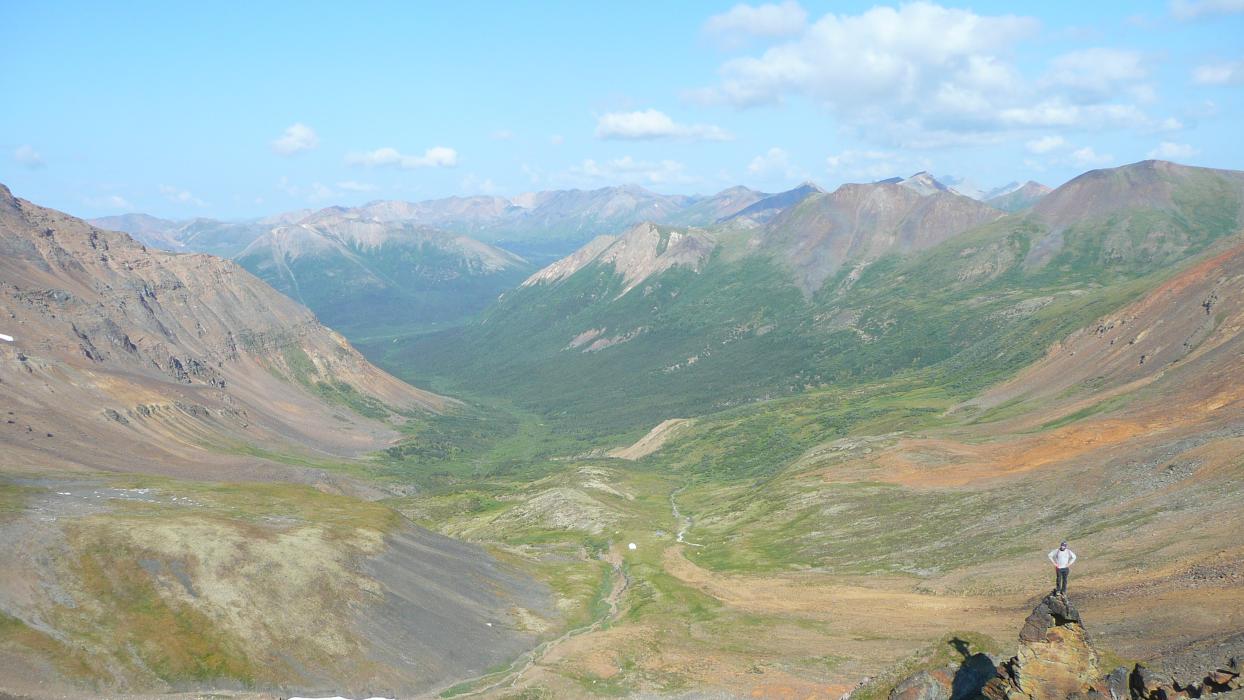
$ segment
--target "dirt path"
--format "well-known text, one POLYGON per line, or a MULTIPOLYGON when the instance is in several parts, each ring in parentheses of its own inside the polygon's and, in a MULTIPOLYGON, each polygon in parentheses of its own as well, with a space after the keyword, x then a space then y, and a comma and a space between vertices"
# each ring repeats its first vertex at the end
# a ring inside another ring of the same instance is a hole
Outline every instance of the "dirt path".
MULTIPOLYGON (((611 565, 612 588, 605 599, 609 609, 590 623, 567 631, 557 638, 543 642, 514 661, 494 682, 452 696, 458 698, 479 696, 501 688, 512 688, 545 657, 575 637, 597 631, 607 623, 615 621, 621 613, 621 599, 632 583, 624 568, 621 553, 612 548, 602 559, 611 565)), ((451 687, 459 687, 484 681, 498 674, 487 674, 455 683, 451 687)), ((441 688, 421 697, 429 698, 438 697, 449 688, 441 688)))

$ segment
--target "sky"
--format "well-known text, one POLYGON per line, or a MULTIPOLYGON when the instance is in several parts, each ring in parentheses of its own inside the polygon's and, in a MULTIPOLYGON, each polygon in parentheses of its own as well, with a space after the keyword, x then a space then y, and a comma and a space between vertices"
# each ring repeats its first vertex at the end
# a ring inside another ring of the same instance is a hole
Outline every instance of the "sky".
POLYGON ((1244 170, 1244 0, 1177 0, 1153 2, 805 2, 329 3, 311 2, 117 3, 0 1, 0 180, 19 196, 84 217, 140 211, 168 218, 245 218, 304 208, 480 194, 511 196, 527 191, 637 184, 662 193, 711 193, 737 184, 777 192, 809 179, 826 188, 924 171, 989 187, 1031 179, 1055 186, 1086 170, 1151 159, 1244 170))

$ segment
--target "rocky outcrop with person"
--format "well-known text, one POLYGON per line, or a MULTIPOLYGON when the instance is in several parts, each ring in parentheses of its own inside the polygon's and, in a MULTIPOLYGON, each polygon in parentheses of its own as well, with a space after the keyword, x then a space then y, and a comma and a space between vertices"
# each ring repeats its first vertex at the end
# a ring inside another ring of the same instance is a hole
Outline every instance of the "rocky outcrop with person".
POLYGON ((1049 594, 1039 602, 1024 621, 1016 655, 996 665, 985 654, 966 655, 958 672, 953 669, 922 669, 900 680, 889 693, 889 700, 1065 700, 1075 698, 1108 700, 1181 700, 1215 695, 1225 700, 1244 695, 1244 634, 1214 645, 1208 650, 1190 650, 1102 673, 1100 654, 1091 640, 1080 612, 1064 594, 1049 594))

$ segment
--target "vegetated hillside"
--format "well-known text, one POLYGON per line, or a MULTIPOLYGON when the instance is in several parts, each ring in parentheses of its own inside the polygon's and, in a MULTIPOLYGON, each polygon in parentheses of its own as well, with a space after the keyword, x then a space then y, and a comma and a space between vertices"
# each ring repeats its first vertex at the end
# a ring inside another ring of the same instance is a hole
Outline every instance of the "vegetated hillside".
MULTIPOLYGON (((1066 332, 1057 300, 1030 314, 1039 321, 1014 326, 943 362, 875 379, 834 384, 684 420, 665 421, 628 448, 621 439, 596 441, 597 449, 548 460, 543 473, 515 470, 477 471, 399 500, 398 507, 432 526, 521 549, 554 541, 591 546, 608 536, 625 567, 627 592, 612 622, 555 646, 543 662, 504 676, 507 692, 558 697, 594 693, 657 693, 671 687, 732 696, 884 697, 907 675, 924 667, 949 687, 964 688, 984 651, 1001 661, 1015 652, 1015 630, 1054 583, 1045 553, 1066 538, 1081 557, 1071 576, 1070 598, 1091 626, 1103 669, 1135 663, 1180 674, 1189 655, 1202 660, 1179 680, 1182 688, 1240 651, 1244 605, 1244 511, 1231 506, 1244 498, 1244 303, 1244 232, 1237 231, 1171 269, 1101 287, 1081 281, 1089 268, 1062 270, 1069 298, 1106 295, 1095 304, 1062 308, 1077 317, 1066 332)), ((942 253, 942 265, 981 243, 986 232, 942 253)), ((445 463, 427 459, 413 467, 440 471, 445 463)), ((990 313, 982 322, 1010 323, 990 313)))
POLYGON ((364 500, 387 493, 361 480, 369 464, 354 457, 395 443, 401 428, 457 406, 454 401, 408 386, 379 370, 309 312, 235 264, 203 254, 170 254, 17 198, 0 185, 0 343, 0 642, 0 694, 108 695, 232 688, 363 693, 376 688, 396 696, 434 690, 512 659, 561 621, 547 588, 476 548, 419 529, 386 507, 364 500))
MULTIPOLYGON (((975 225, 995 217, 981 204, 940 190, 926 196, 889 184, 843 187, 837 198, 853 201, 875 197, 911 198, 909 210, 845 227, 812 206, 835 195, 810 196, 754 232, 727 227, 695 235, 716 243, 711 253, 697 253, 695 264, 655 265, 650 276, 596 260, 599 250, 561 262, 532 279, 551 278, 509 293, 472 326, 374 350, 391 369, 440 378, 439 386, 507 397, 564 424, 591 425, 592 431, 637 431, 669 418, 700 414, 759 399, 801 392, 810 387, 872 381, 938 364, 953 369, 954 381, 980 387, 1034 360, 1045 345, 1134 296, 1173 267, 1238 229, 1244 182, 1240 173, 1149 162, 1086 174, 1052 193, 1033 211, 975 225), (850 242, 841 257, 820 252, 812 264, 797 252, 805 242, 850 242), (817 287, 807 270, 830 274, 817 287), (929 229, 904 229, 915 222, 934 222, 929 229), (1135 193, 1119 183, 1134 183, 1147 189, 1135 193)), ((668 236, 655 236, 646 259, 657 261, 669 253, 668 236)))
POLYGON ((396 333, 414 328, 456 322, 487 306, 503 291, 515 286, 533 270, 533 266, 514 254, 463 236, 401 222, 384 222, 360 217, 356 212, 334 208, 321 211, 293 225, 277 226, 256 240, 235 258, 239 263, 283 293, 311 308, 324 322, 350 336, 396 333))

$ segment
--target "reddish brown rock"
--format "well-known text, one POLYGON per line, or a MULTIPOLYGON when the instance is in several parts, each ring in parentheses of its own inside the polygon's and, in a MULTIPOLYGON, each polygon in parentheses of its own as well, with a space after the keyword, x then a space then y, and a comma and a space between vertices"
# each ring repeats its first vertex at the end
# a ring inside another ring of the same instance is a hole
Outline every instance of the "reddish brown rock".
POLYGON ((992 700, 1009 700, 1023 698, 1034 700, 1062 700, 1074 696, 1107 695, 1109 688, 1102 678, 1096 651, 1090 643, 1079 613, 1065 596, 1051 594, 1041 601, 1027 618, 1020 634, 1020 645, 1017 655, 1002 665, 998 678, 986 685, 985 695, 992 700))

